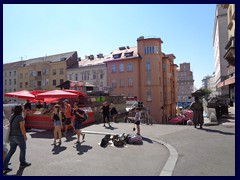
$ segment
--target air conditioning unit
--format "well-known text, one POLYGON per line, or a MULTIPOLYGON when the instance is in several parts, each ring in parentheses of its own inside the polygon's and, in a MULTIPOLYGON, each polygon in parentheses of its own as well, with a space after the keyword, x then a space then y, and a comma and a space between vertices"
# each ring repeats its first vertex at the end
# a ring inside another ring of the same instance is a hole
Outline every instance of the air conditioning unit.
POLYGON ((124 45, 123 47, 119 47, 119 50, 126 50, 126 47, 124 45))

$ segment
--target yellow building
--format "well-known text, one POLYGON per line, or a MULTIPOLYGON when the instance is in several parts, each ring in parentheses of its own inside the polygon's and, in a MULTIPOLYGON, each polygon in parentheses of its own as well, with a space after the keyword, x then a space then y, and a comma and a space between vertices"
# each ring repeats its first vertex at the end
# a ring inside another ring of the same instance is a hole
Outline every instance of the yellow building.
POLYGON ((22 63, 22 67, 18 68, 18 90, 52 90, 56 89, 56 86, 67 80, 67 74, 66 72, 67 68, 71 67, 78 66, 78 56, 76 51, 73 52, 65 53, 37 58, 27 60, 23 65, 22 63))

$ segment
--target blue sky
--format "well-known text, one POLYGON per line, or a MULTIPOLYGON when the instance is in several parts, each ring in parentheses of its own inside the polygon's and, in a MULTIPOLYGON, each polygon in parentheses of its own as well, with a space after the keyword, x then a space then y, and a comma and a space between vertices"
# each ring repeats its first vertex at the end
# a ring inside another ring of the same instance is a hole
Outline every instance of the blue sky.
POLYGON ((107 54, 121 46, 137 46, 137 37, 142 36, 159 37, 163 40, 162 51, 165 53, 172 53, 176 56, 175 63, 178 64, 185 62, 190 62, 195 82, 194 84, 197 88, 201 88, 201 80, 206 75, 211 75, 214 70, 213 32, 216 4, 195 4, 191 5, 185 4, 180 4, 176 5, 172 4, 145 4, 133 5, 129 4, 123 5, 110 5, 106 4, 92 5, 83 4, 59 5, 40 5, 20 4, 16 5, 12 4, 5 4, 3 7, 3 63, 18 61, 22 58, 27 59, 73 51, 77 51, 79 56, 83 58, 86 55, 102 53, 107 54))

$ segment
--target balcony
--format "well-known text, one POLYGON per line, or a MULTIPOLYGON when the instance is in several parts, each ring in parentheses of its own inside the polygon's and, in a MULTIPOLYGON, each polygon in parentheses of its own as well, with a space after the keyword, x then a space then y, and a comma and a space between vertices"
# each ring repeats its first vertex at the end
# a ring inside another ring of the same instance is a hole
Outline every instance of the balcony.
POLYGON ((231 37, 227 44, 225 48, 226 50, 226 54, 225 52, 224 58, 227 60, 230 65, 235 66, 235 37, 231 37))
POLYGON ((35 80, 42 80, 42 76, 35 76, 35 80))

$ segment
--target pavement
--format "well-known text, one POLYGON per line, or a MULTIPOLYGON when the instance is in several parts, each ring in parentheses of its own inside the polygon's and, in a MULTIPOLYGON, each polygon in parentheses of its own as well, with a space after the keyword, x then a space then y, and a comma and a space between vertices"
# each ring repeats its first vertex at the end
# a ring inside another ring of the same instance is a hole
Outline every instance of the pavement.
POLYGON ((110 127, 103 127, 103 124, 93 124, 82 129, 86 134, 85 141, 79 145, 75 146, 76 137, 73 133, 69 133, 66 137, 64 135, 62 145, 52 146, 53 138, 53 131, 44 131, 33 129, 27 132, 28 139, 27 142, 27 161, 32 162, 31 166, 23 169, 19 168, 19 148, 12 157, 10 168, 14 169, 6 175, 13 176, 108 176, 235 176, 235 117, 232 119, 235 113, 235 109, 228 118, 219 125, 213 126, 204 126, 203 129, 196 129, 192 126, 155 124, 151 125, 141 124, 141 134, 143 138, 143 145, 128 145, 123 148, 119 148, 109 145, 105 148, 98 146, 105 134, 133 134, 133 124, 127 123, 111 123, 110 127))

